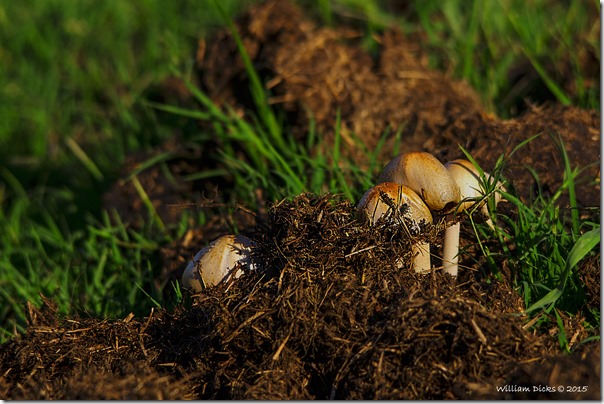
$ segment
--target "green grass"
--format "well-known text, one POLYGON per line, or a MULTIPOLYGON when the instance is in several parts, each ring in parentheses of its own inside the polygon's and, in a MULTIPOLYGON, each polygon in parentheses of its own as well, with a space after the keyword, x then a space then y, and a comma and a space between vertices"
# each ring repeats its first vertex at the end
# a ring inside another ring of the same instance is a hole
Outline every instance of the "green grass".
MULTIPOLYGON (((100 196, 115 176, 127 153, 151 147, 173 135, 174 127, 159 121, 156 114, 142 102, 148 89, 168 75, 172 68, 190 64, 198 38, 224 24, 217 9, 211 2, 185 1, 162 4, 152 1, 120 2, 36 0, 27 3, 3 2, 0 6, 0 88, 0 227, 4 230, 0 236, 0 330, 0 341, 25 328, 24 302, 29 301, 40 304, 40 292, 55 299, 63 314, 75 309, 91 315, 118 316, 133 311, 143 315, 151 304, 148 295, 166 304, 155 281, 159 273, 158 248, 184 229, 186 220, 176 229, 165 230, 157 217, 145 228, 135 231, 123 224, 115 213, 100 211, 100 196)), ((222 1, 222 6, 230 16, 240 9, 242 1, 222 1)))
MULTIPOLYGON (((333 149, 323 148, 312 124, 306 144, 294 142, 283 119, 266 102, 268 95, 245 55, 255 107, 242 119, 226 108, 218 108, 192 84, 190 73, 197 40, 222 25, 253 1, 196 1, 162 2, 150 1, 36 0, 0 3, 0 177, 0 305, 0 343, 26 327, 25 301, 40 303, 39 293, 55 298, 63 315, 76 310, 93 316, 122 317, 131 312, 143 315, 154 305, 169 306, 181 298, 177 284, 171 297, 164 296, 155 281, 160 273, 159 248, 183 235, 189 226, 204 224, 205 213, 185 210, 180 223, 164 224, 149 202, 146 226, 135 230, 114 213, 101 210, 100 197, 114 179, 126 155, 137 150, 147 150, 179 132, 189 147, 201 149, 211 139, 219 144, 215 159, 224 163, 214 171, 192 174, 189 180, 229 176, 236 183, 230 200, 254 208, 259 187, 268 201, 292 197, 303 191, 343 193, 355 201, 370 185, 377 172, 363 172, 341 156, 338 135, 333 149), (201 107, 194 110, 150 101, 148 91, 168 75, 182 76, 201 107), (213 124, 214 132, 206 133, 193 123, 198 119, 213 124), (246 150, 246 162, 237 156, 237 150, 246 150)), ((592 14, 600 4, 589 2, 534 1, 529 7, 524 1, 416 1, 400 16, 386 11, 386 1, 336 0, 308 0, 300 2, 327 24, 350 21, 365 32, 366 47, 376 46, 371 34, 395 23, 405 32, 426 32, 431 65, 471 84, 479 92, 488 108, 502 116, 512 116, 523 97, 539 86, 546 88, 558 102, 599 110, 599 94, 589 82, 576 43, 589 44, 599 56, 599 37, 592 14), (507 79, 510 69, 525 61, 536 71, 533 81, 521 88, 507 79), (569 62, 572 77, 557 68, 562 57, 569 62), (575 91, 567 92, 567 80, 572 79, 575 91)), ((512 237, 519 245, 511 263, 530 262, 526 269, 519 270, 518 286, 528 306, 550 299, 541 309, 560 308, 572 312, 580 287, 573 269, 577 260, 593 252, 596 224, 580 222, 574 212, 568 217, 555 206, 556 198, 539 200, 527 207, 508 195, 518 208, 518 218, 497 218, 508 222, 509 234, 478 234, 496 240, 512 237)), ((174 157, 167 152, 150 158, 128 176, 144 201, 147 194, 136 175, 151 166, 164 164, 174 157)), ((565 183, 561 191, 573 198, 575 172, 567 166, 565 183)), ((366 151, 376 170, 384 164, 376 158, 378 150, 366 151)), ((492 259, 506 250, 502 240, 500 251, 484 251, 492 259)))
MULTIPOLYGON (((148 147, 170 136, 172 128, 165 128, 141 103, 145 92, 150 86, 167 76, 171 68, 188 64, 194 54, 197 40, 222 24, 222 17, 212 2, 191 0, 158 4, 154 1, 97 1, 34 0, 26 3, 8 2, 0 3, 0 35, 3 39, 0 48, 0 90, 3 101, 0 105, 0 157, 4 160, 35 170, 46 164, 52 167, 71 166, 73 170, 88 173, 77 180, 98 180, 131 150, 148 147)), ((246 1, 221 1, 222 6, 231 16, 246 1)))
MULTIPOLYGON (((553 312, 558 315, 554 309, 559 309, 574 315, 583 309, 585 298, 583 286, 575 269, 577 264, 583 259, 597 253, 595 248, 600 242, 600 224, 589 221, 580 221, 578 213, 579 209, 575 197, 575 180, 579 171, 571 169, 564 147, 559 148, 562 160, 566 162, 563 184, 551 197, 545 197, 541 194, 533 201, 527 204, 505 189, 498 189, 495 184, 501 179, 500 175, 509 157, 535 139, 537 135, 528 139, 519 145, 507 156, 502 155, 492 173, 492 177, 487 177, 479 166, 465 150, 466 155, 479 170, 482 178, 491 217, 498 225, 493 228, 472 222, 481 249, 489 264, 492 275, 501 279, 500 265, 501 259, 506 259, 512 272, 513 280, 518 291, 523 298, 527 314, 534 315, 553 312), (511 217, 496 211, 493 195, 498 192, 503 199, 515 206, 515 215, 511 217), (563 210, 557 202, 564 195, 569 196, 570 207, 563 210), (489 240, 496 240, 495 248, 490 248, 485 244, 489 240)), ((592 322, 589 327, 599 327, 599 313, 593 313, 592 322)))
MULTIPOLYGON (((121 222, 119 216, 113 212, 103 212, 100 220, 88 215, 86 228, 73 230, 65 220, 65 209, 75 209, 72 191, 59 189, 45 189, 45 191, 18 197, 8 209, 0 211, 0 222, 4 231, 0 239, 3 249, 0 259, 0 293, 2 326, 0 330, 0 338, 4 339, 15 331, 23 332, 25 314, 24 301, 41 302, 40 294, 52 297, 58 304, 62 315, 74 310, 93 315, 111 316, 132 311, 141 315, 145 313, 140 303, 147 300, 146 293, 161 300, 160 290, 156 284, 158 247, 167 241, 165 236, 152 221, 141 231, 133 231, 121 222)), ((1 173, 15 192, 21 194, 25 191, 17 181, 7 170, 1 173)))

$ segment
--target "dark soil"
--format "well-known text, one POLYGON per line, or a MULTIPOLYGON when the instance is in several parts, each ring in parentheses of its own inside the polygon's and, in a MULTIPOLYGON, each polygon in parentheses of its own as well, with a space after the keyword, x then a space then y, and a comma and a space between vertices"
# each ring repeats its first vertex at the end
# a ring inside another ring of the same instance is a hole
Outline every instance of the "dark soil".
MULTIPOLYGON (((415 275, 408 259, 414 240, 402 236, 400 228, 363 226, 355 220, 353 203, 337 195, 299 195, 280 202, 263 201, 266 207, 255 213, 231 204, 228 179, 185 181, 187 174, 221 167, 209 150, 190 149, 174 140, 149 153, 131 157, 123 169, 123 178, 104 196, 105 207, 117 210, 131 226, 143 226, 148 213, 128 174, 155 155, 170 153, 164 162, 136 173, 163 222, 175 222, 184 210, 208 207, 219 212, 203 229, 191 228, 182 239, 162 249, 166 278, 178 279, 187 262, 200 247, 235 227, 259 243, 255 253, 264 268, 189 297, 173 311, 157 310, 140 319, 131 315, 121 320, 58 316, 51 298, 39 309, 29 305, 30 324, 26 333, 0 346, 0 398, 7 399, 563 399, 600 399, 600 342, 579 343, 592 335, 583 326, 582 313, 572 316, 559 312, 572 353, 561 353, 557 326, 547 329, 527 322, 522 298, 512 287, 511 275, 500 280, 491 278, 469 223, 462 223, 462 244, 467 248, 457 280, 437 271, 427 276, 415 275), (396 268, 395 258, 404 258, 404 268, 396 268), (547 391, 562 385, 567 392, 547 391)), ((400 130, 400 151, 428 150, 443 161, 463 156, 458 145, 468 150, 486 171, 492 170, 501 154, 508 157, 503 173, 515 193, 529 203, 538 193, 551 194, 562 184, 564 165, 558 146, 561 140, 573 168, 583 168, 576 185, 582 217, 599 222, 600 191, 599 176, 600 115, 596 112, 548 103, 528 106, 520 116, 505 121, 483 111, 478 96, 466 85, 428 68, 421 36, 407 37, 393 29, 378 36, 379 50, 372 55, 362 49, 354 29, 319 27, 294 5, 284 1, 270 1, 252 8, 236 23, 250 57, 271 92, 273 106, 285 115, 296 139, 304 140, 310 115, 315 118, 325 148, 333 143, 335 116, 340 110, 345 154, 352 162, 377 172, 364 157, 363 147, 375 148, 384 132, 391 128, 379 157, 382 166, 395 154, 396 132, 400 130), (536 134, 540 136, 510 155, 513 148, 536 134)), ((253 108, 245 70, 229 32, 222 31, 199 47, 197 58, 200 85, 218 104, 227 104, 242 112, 253 108)), ((600 258, 599 253, 580 263, 579 276, 586 286, 587 307, 600 308, 600 258)), ((422 233, 438 256, 444 224, 427 225, 422 233)), ((170 78, 162 90, 184 105, 192 102, 179 83, 170 78)), ((501 270, 506 273, 506 257, 501 257, 501 270)), ((568 201, 561 199, 560 209, 569 209, 568 201)))

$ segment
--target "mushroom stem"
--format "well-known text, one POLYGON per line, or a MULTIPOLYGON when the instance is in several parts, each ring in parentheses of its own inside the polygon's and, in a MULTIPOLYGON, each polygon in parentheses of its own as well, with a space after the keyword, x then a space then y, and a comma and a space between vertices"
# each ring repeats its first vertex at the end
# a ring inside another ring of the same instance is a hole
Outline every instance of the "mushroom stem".
POLYGON ((458 222, 445 229, 443 252, 443 271, 453 276, 457 276, 458 272, 459 252, 460 227, 460 223, 458 222))
POLYGON ((412 246, 412 251, 414 255, 413 264, 415 273, 425 274, 430 272, 431 265, 430 244, 427 242, 419 242, 412 246))

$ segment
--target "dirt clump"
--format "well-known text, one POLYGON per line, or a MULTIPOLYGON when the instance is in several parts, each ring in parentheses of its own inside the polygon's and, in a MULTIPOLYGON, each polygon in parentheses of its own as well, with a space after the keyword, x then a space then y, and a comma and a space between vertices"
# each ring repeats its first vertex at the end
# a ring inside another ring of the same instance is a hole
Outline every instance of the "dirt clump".
MULTIPOLYGON (((599 206, 600 196, 599 150, 600 134, 599 128, 600 118, 597 112, 558 105, 533 106, 521 117, 505 121, 488 122, 474 126, 471 131, 481 136, 475 136, 469 149, 477 160, 485 167, 493 167, 499 155, 494 150, 507 156, 511 155, 507 160, 503 175, 509 180, 513 190, 528 203, 536 199, 538 195, 551 196, 562 186, 565 176, 565 164, 561 150, 562 146, 567 155, 571 169, 581 169, 582 173, 574 180, 577 191, 577 201, 580 208, 590 208, 581 213, 593 217, 593 208, 599 206), (528 142, 512 154, 513 149, 522 143, 535 136, 534 140, 528 142)), ((568 199, 559 200, 560 206, 568 207, 568 199)))
POLYGON ((214 203, 228 203, 228 195, 223 195, 219 190, 228 189, 232 186, 230 178, 219 176, 209 179, 187 179, 188 176, 211 169, 218 170, 222 168, 214 159, 215 146, 210 142, 202 149, 186 142, 177 136, 176 137, 148 151, 134 153, 128 156, 120 170, 114 183, 103 195, 103 207, 110 211, 115 210, 126 224, 139 228, 144 226, 146 221, 152 221, 154 213, 165 224, 177 222, 185 210, 214 203), (146 198, 153 208, 146 205, 146 198))
POLYGON ((582 284, 585 286, 586 300, 587 305, 594 308, 601 307, 601 286, 600 282, 601 274, 601 255, 599 253, 585 259, 578 271, 582 284))
MULTIPOLYGON (((358 164, 365 163, 366 153, 360 149, 359 141, 370 150, 374 149, 383 133, 389 128, 393 132, 402 129, 403 149, 434 148, 433 135, 440 141, 439 132, 456 116, 480 113, 479 99, 473 90, 463 83, 450 80, 441 73, 428 69, 427 59, 417 38, 405 38, 398 30, 391 30, 376 38, 381 47, 376 58, 360 47, 360 33, 348 28, 330 28, 318 26, 295 5, 287 1, 267 1, 254 6, 237 21, 237 28, 251 61, 271 92, 270 102, 286 113, 294 135, 299 138, 307 135, 309 119, 314 119, 325 147, 332 146, 336 119, 340 115, 342 140, 358 164)), ((244 114, 245 108, 253 108, 249 94, 249 80, 230 31, 223 30, 198 51, 198 69, 202 86, 218 105, 229 104, 244 114)), ((392 140, 383 149, 392 145, 392 140)))
POLYGON ((493 391, 492 385, 476 385, 474 394, 470 395, 466 399, 501 400, 598 400, 601 396, 601 387, 599 381, 601 369, 600 358, 600 343, 588 343, 584 351, 571 356, 564 354, 560 354, 549 357, 541 361, 522 364, 501 384, 501 391, 493 391))
POLYGON ((67 319, 59 319, 55 305, 51 300, 44 298, 43 308, 39 309, 29 306, 30 325, 26 334, 15 338, 0 347, 0 359, 2 370, 0 377, 0 391, 3 399, 31 400, 48 399, 182 399, 187 397, 187 390, 181 381, 168 376, 161 376, 156 369, 146 366, 150 352, 145 349, 144 331, 147 324, 135 320, 130 316, 123 320, 110 322, 105 320, 91 318, 87 319, 75 317, 67 319))

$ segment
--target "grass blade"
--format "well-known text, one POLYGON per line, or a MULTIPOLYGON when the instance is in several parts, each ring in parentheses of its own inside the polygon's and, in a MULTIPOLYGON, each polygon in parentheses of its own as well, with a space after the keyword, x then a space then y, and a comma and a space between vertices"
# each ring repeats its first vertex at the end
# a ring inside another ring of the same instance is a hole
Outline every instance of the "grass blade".
POLYGON ((577 241, 569 253, 566 263, 562 280, 559 286, 552 290, 538 301, 525 310, 528 313, 549 305, 553 305, 563 294, 566 284, 571 272, 572 268, 592 250, 600 241, 600 227, 597 227, 583 234, 577 241))
POLYGON ((264 87, 251 61, 236 27, 232 20, 227 14, 219 2, 215 0, 215 4, 232 34, 250 80, 252 95, 259 114, 263 120, 266 128, 279 149, 284 149, 285 145, 279 125, 269 105, 264 87))
POLYGON ((574 235, 578 235, 580 223, 579 218, 579 214, 574 181, 576 174, 572 169, 570 165, 570 161, 568 157, 568 154, 563 144, 560 134, 557 134, 557 138, 555 142, 559 149, 564 161, 564 182, 567 186, 568 193, 571 211, 572 227, 574 235))
POLYGON ((69 137, 65 139, 65 143, 72 152, 97 181, 103 181, 103 175, 99 169, 96 165, 92 160, 77 143, 73 138, 69 137))
POLYGON ((600 233, 600 228, 599 226, 583 234, 577 241, 569 253, 566 263, 562 287, 564 288, 571 271, 574 266, 586 256, 600 241, 601 236, 600 233))
POLYGON ((153 220, 158 226, 161 230, 165 230, 165 226, 163 222, 154 207, 151 201, 139 180, 135 174, 131 180, 137 192, 151 215, 153 220))

